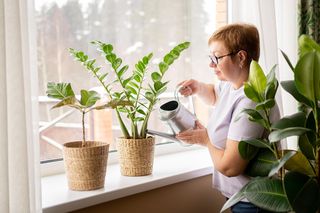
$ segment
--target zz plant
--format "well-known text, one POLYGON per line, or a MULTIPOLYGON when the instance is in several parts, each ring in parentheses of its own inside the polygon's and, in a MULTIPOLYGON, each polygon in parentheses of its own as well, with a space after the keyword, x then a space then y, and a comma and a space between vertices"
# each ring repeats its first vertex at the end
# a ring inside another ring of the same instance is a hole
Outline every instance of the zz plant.
POLYGON ((121 106, 130 105, 131 103, 125 101, 113 100, 103 105, 95 106, 96 102, 101 99, 100 98, 99 94, 95 91, 80 90, 81 96, 79 100, 78 100, 74 92, 70 83, 59 83, 49 82, 47 85, 47 96, 53 98, 61 100, 55 105, 51 108, 56 108, 64 106, 68 106, 76 109, 80 111, 82 115, 82 147, 84 147, 86 143, 85 124, 85 114, 93 110, 99 110, 109 108, 116 108, 117 106, 121 106))
POLYGON ((190 44, 189 42, 184 42, 174 47, 170 52, 165 55, 163 59, 158 65, 158 69, 149 73, 148 72, 150 62, 153 56, 153 52, 146 55, 136 63, 133 69, 130 73, 128 72, 129 66, 123 63, 122 59, 114 53, 112 45, 98 41, 94 41, 90 43, 95 45, 107 64, 109 65, 109 69, 103 71, 100 66, 96 66, 96 59, 89 59, 89 56, 83 52, 70 48, 69 50, 72 56, 84 66, 87 71, 93 75, 104 88, 109 98, 118 101, 126 101, 132 104, 131 105, 119 106, 115 108, 120 127, 124 138, 131 139, 139 139, 146 138, 147 136, 146 132, 150 115, 154 106, 159 99, 159 95, 164 92, 167 88, 168 81, 164 81, 164 76, 169 68, 179 57, 182 51, 188 48, 190 44), (109 78, 106 77, 113 72, 115 79, 109 78))
POLYGON ((286 81, 281 82, 281 86, 297 100, 304 110, 282 118, 278 121, 271 123, 270 118, 270 112, 275 103, 275 95, 278 85, 274 72, 275 66, 266 77, 261 68, 257 62, 252 62, 250 68, 249 81, 244 85, 244 90, 247 97, 257 103, 256 109, 244 109, 243 111, 252 122, 256 122, 263 126, 268 133, 266 138, 261 138, 250 140, 240 142, 238 148, 241 155, 244 159, 250 160, 246 173, 253 178, 236 194, 227 201, 221 211, 222 212, 239 201, 245 198, 254 204, 264 209, 274 212, 306 212, 311 213, 319 211, 320 203, 319 153, 320 145, 319 114, 320 86, 320 46, 314 41, 303 34, 299 39, 299 60, 294 67, 285 53, 281 52, 293 72, 294 80, 286 81), (294 151, 280 149, 279 141, 292 136, 298 137, 298 150, 294 151))

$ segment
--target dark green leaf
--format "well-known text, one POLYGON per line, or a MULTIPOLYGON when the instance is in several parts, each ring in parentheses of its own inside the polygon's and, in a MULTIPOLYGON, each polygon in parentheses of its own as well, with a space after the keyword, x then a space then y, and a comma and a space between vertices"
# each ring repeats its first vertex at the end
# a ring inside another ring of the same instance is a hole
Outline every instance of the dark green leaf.
POLYGON ((263 102, 256 105, 256 110, 271 109, 275 104, 275 100, 273 99, 269 99, 267 100, 266 100, 263 102))
POLYGON ((309 176, 296 172, 288 172, 285 176, 284 181, 284 185, 287 196, 290 203, 294 211, 298 213, 311 212, 316 212, 318 208, 320 196, 319 190, 319 186, 317 182, 314 178, 310 178, 309 176))
POLYGON ((138 112, 143 115, 147 115, 146 114, 142 109, 137 109, 137 113, 138 112))
POLYGON ((287 55, 281 50, 280 50, 287 63, 291 69, 293 71, 294 71, 294 67, 290 61, 287 55))
POLYGON ((117 58, 113 61, 112 66, 114 69, 115 70, 117 70, 122 63, 122 59, 121 58, 117 58))
POLYGON ((274 175, 278 173, 278 172, 292 156, 294 156, 296 152, 294 151, 290 151, 288 152, 279 160, 274 164, 271 170, 268 175, 268 177, 272 177, 274 175))
POLYGON ((170 54, 175 58, 173 59, 177 59, 179 57, 180 53, 177 51, 173 49, 174 50, 170 51, 170 54))
POLYGON ((290 81, 283 81, 281 82, 281 86, 299 102, 301 102, 309 106, 312 106, 312 104, 309 100, 299 93, 293 80, 288 80, 290 81))
POLYGON ((269 148, 270 150, 270 144, 268 143, 269 142, 261 139, 250 139, 248 140, 244 140, 240 142, 244 142, 252 145, 253 146, 261 148, 269 148))
POLYGON ((128 70, 129 66, 127 65, 126 65, 122 67, 117 74, 120 79, 124 73, 128 70))
POLYGON ((167 64, 170 65, 173 63, 174 59, 174 58, 170 53, 166 55, 165 56, 163 61, 167 64))
POLYGON ((144 121, 144 118, 142 117, 136 117, 135 116, 134 121, 139 122, 144 121))
POLYGON ((305 125, 305 119, 306 121, 305 115, 303 112, 299 112, 289 116, 286 116, 282 118, 278 121, 272 124, 272 129, 283 129, 291 127, 304 127, 305 125))
POLYGON ((229 208, 230 208, 237 203, 245 198, 243 191, 244 191, 246 186, 245 185, 242 189, 231 197, 229 198, 220 211, 221 212, 223 212, 229 208))
POLYGON ((126 79, 123 81, 123 86, 125 87, 126 86, 128 82, 130 82, 132 78, 130 77, 126 79))
POLYGON ((285 138, 292 136, 299 136, 307 132, 307 131, 311 131, 309 129, 301 127, 288 127, 290 128, 281 129, 272 131, 269 135, 269 141, 272 142, 277 142, 285 138))
POLYGON ((112 64, 113 64, 116 58, 116 55, 112 53, 106 55, 106 59, 112 64))
POLYGON ((243 113, 246 113, 248 115, 248 119, 251 121, 258 123, 263 126, 263 127, 268 128, 267 122, 266 121, 258 111, 253 109, 244 109, 236 116, 235 121, 235 122, 241 118, 242 115, 243 117, 243 113))
POLYGON ((113 49, 113 46, 110 44, 106 44, 108 45, 103 45, 103 49, 102 47, 103 52, 107 55, 111 53, 113 49))
POLYGON ((158 81, 154 83, 154 88, 157 92, 158 91, 164 86, 162 83, 163 82, 158 81))
POLYGON ((308 138, 305 133, 304 135, 299 136, 299 147, 301 151, 307 158, 311 160, 315 160, 315 155, 312 144, 309 142, 308 138))
POLYGON ((282 185, 282 181, 277 179, 260 178, 256 178, 248 183, 245 189, 244 193, 246 198, 252 203, 264 209, 274 212, 287 212, 291 210, 291 207, 288 201, 284 190, 282 185))
POLYGON ((238 149, 241 156, 244 160, 249 160, 253 159, 259 150, 259 148, 252 145, 243 141, 239 141, 241 142, 238 145, 238 149))
POLYGON ((256 155, 249 163, 246 169, 245 174, 249 176, 254 177, 260 176, 263 177, 268 176, 269 173, 272 168, 273 164, 277 161, 277 159, 272 151, 266 148, 260 148, 258 153, 256 155))
POLYGON ((306 134, 308 138, 308 140, 313 147, 316 147, 316 141, 317 139, 316 134, 317 130, 316 129, 316 125, 313 111, 310 111, 310 113, 308 115, 306 123, 306 127, 310 129, 311 130, 313 130, 306 133, 306 134))

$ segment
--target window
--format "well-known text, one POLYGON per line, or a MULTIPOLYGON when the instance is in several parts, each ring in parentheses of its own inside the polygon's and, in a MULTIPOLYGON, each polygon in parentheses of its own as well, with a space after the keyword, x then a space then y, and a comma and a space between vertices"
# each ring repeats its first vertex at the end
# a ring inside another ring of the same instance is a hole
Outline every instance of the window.
MULTIPOLYGON (((94 49, 95 48, 88 43, 93 40, 99 40, 113 44, 117 54, 123 58, 126 63, 133 67, 134 63, 148 53, 153 52, 154 56, 152 62, 155 66, 169 49, 180 42, 185 41, 191 41, 191 47, 184 52, 182 58, 175 63, 166 74, 166 78, 170 81, 167 92, 164 96, 162 102, 171 97, 176 85, 183 80, 193 78, 207 82, 213 82, 213 75, 209 68, 207 40, 217 25, 221 25, 226 14, 225 0, 204 0, 198 1, 192 0, 176 1, 166 0, 158 1, 136 0, 35 0, 35 9, 37 24, 37 44, 39 83, 39 106, 41 162, 47 162, 61 158, 61 146, 64 142, 77 140, 81 139, 81 126, 80 122, 81 116, 75 111, 65 108, 50 110, 55 101, 47 98, 45 93, 47 82, 71 82, 74 90, 78 92, 80 88, 88 89, 99 86, 97 82, 79 63, 74 61, 67 51, 69 47, 84 51, 94 58, 99 58, 94 49)), ((95 112, 87 116, 86 122, 88 130, 87 138, 91 140, 111 140, 121 134, 114 115, 112 111, 106 110, 102 112, 95 112)), ((167 127, 157 119, 157 109, 150 120, 150 129, 161 131, 168 131, 167 127)), ((196 114, 205 122, 207 116, 206 110, 200 109, 196 114)), ((156 143, 166 143, 165 139, 158 138, 156 143)), ((195 106, 197 111, 198 101, 195 99, 195 106)), ((112 150, 116 149, 112 145, 112 150)))

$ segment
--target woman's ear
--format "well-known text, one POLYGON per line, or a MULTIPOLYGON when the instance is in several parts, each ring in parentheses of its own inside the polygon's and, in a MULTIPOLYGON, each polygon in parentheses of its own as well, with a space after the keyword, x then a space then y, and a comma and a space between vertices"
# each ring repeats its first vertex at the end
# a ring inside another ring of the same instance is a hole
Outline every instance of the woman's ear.
POLYGON ((246 63, 248 55, 246 51, 242 50, 241 50, 236 54, 238 54, 239 60, 239 65, 241 68, 246 66, 246 63))

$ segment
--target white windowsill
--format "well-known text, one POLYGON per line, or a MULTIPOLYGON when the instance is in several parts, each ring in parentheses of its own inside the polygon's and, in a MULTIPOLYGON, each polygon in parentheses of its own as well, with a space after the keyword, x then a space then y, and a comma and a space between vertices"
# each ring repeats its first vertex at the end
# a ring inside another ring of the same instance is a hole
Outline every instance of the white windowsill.
POLYGON ((131 177, 121 176, 120 169, 118 164, 108 165, 105 183, 105 187, 98 190, 81 192, 68 190, 66 178, 64 174, 55 175, 42 178, 42 205, 44 213, 57 212, 67 212, 83 208, 105 202, 142 192, 172 184, 191 179, 207 175, 212 173, 212 163, 208 151, 205 149, 197 149, 189 151, 175 153, 155 157, 153 171, 153 175, 138 177, 131 177))

